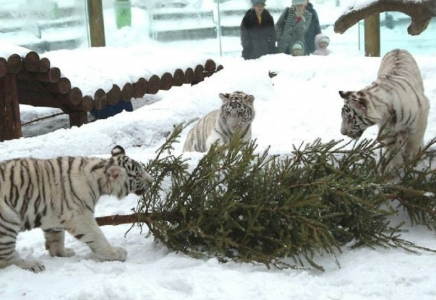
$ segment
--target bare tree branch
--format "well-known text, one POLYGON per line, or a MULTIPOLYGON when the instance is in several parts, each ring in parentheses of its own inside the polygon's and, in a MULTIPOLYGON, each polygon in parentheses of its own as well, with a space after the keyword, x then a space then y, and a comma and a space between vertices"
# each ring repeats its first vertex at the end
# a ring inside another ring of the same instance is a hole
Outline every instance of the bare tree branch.
MULTIPOLYGON (((99 226, 114 225, 114 226, 124 224, 143 223, 147 223, 145 224, 151 223, 162 220, 174 222, 172 221, 179 221, 184 218, 179 213, 171 212, 151 212, 149 213, 135 213, 128 215, 115 215, 99 217, 94 218, 99 226)), ((202 212, 206 214, 208 212, 202 212)))
POLYGON ((427 27, 432 18, 436 16, 436 0, 423 0, 418 2, 403 0, 379 0, 370 4, 366 7, 356 10, 352 7, 335 22, 334 29, 335 33, 343 33, 358 22, 372 15, 389 11, 401 12, 411 17, 412 21, 408 28, 408 33, 411 35, 420 35, 427 27))
POLYGON ((63 115, 67 114, 63 112, 59 113, 56 113, 51 115, 38 118, 35 119, 31 121, 24 123, 20 124, 23 126, 29 125, 36 122, 51 118, 62 115, 63 115))
POLYGON ((101 217, 97 217, 95 218, 99 226, 112 225, 131 224, 139 222, 145 222, 149 220, 150 216, 151 215, 143 213, 141 214, 119 215, 114 215, 101 217))

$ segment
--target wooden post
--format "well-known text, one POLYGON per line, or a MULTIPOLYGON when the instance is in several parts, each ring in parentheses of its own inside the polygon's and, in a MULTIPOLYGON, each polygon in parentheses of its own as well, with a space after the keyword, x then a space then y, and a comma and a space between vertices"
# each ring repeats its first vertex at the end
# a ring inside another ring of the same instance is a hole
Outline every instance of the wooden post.
POLYGON ((105 37, 104 22, 103 15, 102 0, 87 0, 87 4, 88 12, 89 20, 88 18, 90 33, 91 47, 105 47, 105 37))
POLYGON ((365 56, 376 57, 380 57, 380 18, 379 14, 376 14, 366 18, 364 22, 364 28, 365 48, 365 56))
POLYGON ((22 136, 20 115, 19 106, 18 94, 17 79, 17 74, 6 74, 4 77, 0 78, 0 107, 2 108, 0 111, 0 133, 1 131, 0 141, 2 141, 20 138, 22 136))
POLYGON ((79 111, 75 112, 69 113, 70 127, 74 126, 78 126, 79 127, 82 125, 87 123, 88 121, 87 116, 87 112, 85 111, 79 111))

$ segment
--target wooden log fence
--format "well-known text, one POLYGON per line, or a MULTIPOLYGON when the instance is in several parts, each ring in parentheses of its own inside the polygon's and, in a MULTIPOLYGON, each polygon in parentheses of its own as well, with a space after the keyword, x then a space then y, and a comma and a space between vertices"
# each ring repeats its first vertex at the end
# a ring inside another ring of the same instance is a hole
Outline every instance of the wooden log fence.
POLYGON ((87 112, 93 109, 102 109, 108 104, 115 105, 120 101, 129 101, 133 98, 142 98, 146 94, 155 94, 160 90, 168 90, 175 86, 197 83, 212 75, 224 67, 218 66, 211 58, 207 60, 204 65, 199 65, 185 70, 178 68, 173 73, 167 72, 159 76, 154 74, 148 78, 142 77, 134 83, 125 83, 122 87, 114 84, 111 89, 107 92, 100 88, 95 91, 94 95, 84 95, 79 87, 73 87, 69 79, 62 76, 61 70, 56 67, 51 67, 49 59, 39 57, 38 53, 31 51, 24 58, 17 54, 13 54, 6 58, 0 57, 0 141, 18 138, 22 137, 19 104, 26 104, 36 106, 59 108, 65 113, 69 115, 70 126, 80 126, 87 123, 87 112))

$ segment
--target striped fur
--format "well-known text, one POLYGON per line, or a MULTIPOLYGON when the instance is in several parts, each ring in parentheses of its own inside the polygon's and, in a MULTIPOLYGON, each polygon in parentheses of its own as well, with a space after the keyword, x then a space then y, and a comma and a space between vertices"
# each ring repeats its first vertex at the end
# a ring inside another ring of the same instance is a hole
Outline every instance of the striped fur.
POLYGON ((229 144, 232 137, 236 132, 240 132, 240 136, 243 141, 249 141, 251 138, 251 125, 255 115, 254 105, 253 107, 254 96, 237 91, 233 93, 219 94, 223 102, 220 109, 211 112, 203 118, 199 120, 195 127, 190 130, 184 145, 183 151, 192 151, 205 152, 209 150, 211 145, 216 142, 223 144, 229 144))
POLYGON ((366 128, 376 124, 383 129, 382 133, 387 138, 383 142, 387 150, 393 151, 401 149, 392 161, 392 167, 396 167, 401 164, 403 157, 408 159, 414 156, 424 144, 423 140, 426 128, 430 105, 428 100, 424 93, 424 88, 421 74, 416 62, 409 52, 399 49, 388 52, 382 59, 377 78, 372 84, 357 92, 338 92, 345 102, 342 111, 342 118, 341 133, 355 139, 360 138, 366 128))
POLYGON ((139 163, 126 156, 123 147, 117 146, 112 151, 112 157, 108 159, 77 157, 61 157, 53 159, 39 159, 25 158, 6 161, 0 163, 0 269, 13 264, 22 268, 37 272, 44 270, 44 266, 39 262, 23 260, 19 256, 15 248, 17 236, 19 232, 39 227, 44 231, 46 248, 51 256, 68 257, 74 255, 74 251, 64 247, 64 240, 65 230, 78 239, 86 243, 100 260, 114 260, 125 261, 127 253, 124 249, 110 246, 94 219, 94 208, 101 195, 112 195, 121 198, 133 192, 141 195, 152 181, 150 176, 139 163))

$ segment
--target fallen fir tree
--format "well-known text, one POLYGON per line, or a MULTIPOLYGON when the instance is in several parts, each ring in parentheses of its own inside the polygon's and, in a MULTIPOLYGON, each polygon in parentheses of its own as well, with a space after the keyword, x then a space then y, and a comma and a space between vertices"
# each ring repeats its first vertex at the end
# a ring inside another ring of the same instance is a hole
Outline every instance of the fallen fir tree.
POLYGON ((401 238, 403 223, 391 225, 391 221, 401 208, 407 210, 413 224, 425 224, 431 230, 436 229, 436 181, 435 172, 429 168, 418 171, 413 167, 436 141, 432 140, 415 160, 406 164, 401 173, 397 172, 396 179, 386 176, 383 169, 390 159, 376 155, 381 145, 376 141, 364 140, 346 151, 347 145, 337 141, 322 143, 319 139, 312 143, 295 148, 290 156, 269 155, 267 149, 259 154, 256 143, 242 144, 235 139, 228 147, 214 145, 199 161, 196 166, 191 166, 183 156, 173 156, 172 146, 178 138, 183 126, 177 126, 164 144, 157 152, 157 157, 145 166, 155 180, 152 186, 141 198, 133 215, 96 218, 100 225, 130 223, 148 227, 155 240, 176 251, 182 252, 193 257, 216 257, 223 262, 230 260, 260 263, 281 268, 300 268, 309 265, 318 269, 324 269, 315 260, 316 254, 336 256, 345 247, 397 247, 414 252, 419 249, 429 251, 433 250, 421 247, 401 238))

